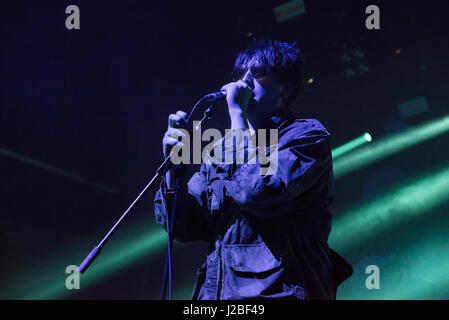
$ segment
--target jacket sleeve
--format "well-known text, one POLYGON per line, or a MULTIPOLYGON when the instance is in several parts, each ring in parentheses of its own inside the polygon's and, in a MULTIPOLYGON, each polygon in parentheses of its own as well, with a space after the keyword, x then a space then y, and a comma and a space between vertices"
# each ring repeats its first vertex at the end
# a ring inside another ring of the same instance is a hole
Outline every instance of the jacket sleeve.
MULTIPOLYGON (((301 195, 322 181, 321 177, 332 170, 332 162, 330 146, 330 135, 324 128, 313 123, 305 122, 288 134, 288 137, 279 141, 277 160, 277 167, 274 173, 270 175, 261 174, 259 162, 251 164, 238 165, 233 175, 232 180, 227 182, 227 190, 242 209, 261 218, 273 218, 280 215, 279 205, 284 204, 301 195)), ((269 159, 272 161, 272 154, 269 159)))
MULTIPOLYGON (((205 200, 206 180, 203 169, 193 175, 188 184, 182 183, 178 190, 173 234, 175 239, 184 242, 199 240, 209 241, 209 216, 205 200)), ((156 222, 166 229, 166 221, 167 214, 171 214, 171 210, 174 196, 174 191, 170 191, 166 189, 165 178, 161 184, 160 188, 155 195, 154 203, 156 222)))

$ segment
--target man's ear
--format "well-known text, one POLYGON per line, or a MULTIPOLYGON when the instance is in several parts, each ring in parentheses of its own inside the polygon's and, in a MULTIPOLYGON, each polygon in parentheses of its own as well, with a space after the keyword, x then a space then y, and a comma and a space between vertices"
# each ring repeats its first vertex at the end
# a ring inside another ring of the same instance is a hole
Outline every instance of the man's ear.
POLYGON ((284 100, 290 97, 293 91, 294 87, 293 83, 289 82, 290 83, 285 83, 281 85, 281 96, 284 100))

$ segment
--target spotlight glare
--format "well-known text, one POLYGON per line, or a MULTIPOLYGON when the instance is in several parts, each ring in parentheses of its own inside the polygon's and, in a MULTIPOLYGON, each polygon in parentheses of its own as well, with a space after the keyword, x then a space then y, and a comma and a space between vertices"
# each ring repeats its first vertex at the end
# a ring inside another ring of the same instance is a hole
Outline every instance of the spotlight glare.
MULTIPOLYGON (((334 162, 334 178, 337 179, 363 167, 365 167, 375 162, 383 160, 389 156, 399 152, 449 131, 449 114, 443 117, 409 129, 396 135, 387 137, 380 140, 376 138, 376 142, 341 157, 334 162)), ((366 142, 365 136, 363 139, 366 142)))
POLYGON ((364 134, 364 139, 365 137, 366 141, 371 142, 372 140, 372 136, 367 132, 364 134))
POLYGON ((346 153, 351 151, 356 148, 366 143, 371 141, 371 136, 369 133, 365 133, 365 134, 355 139, 348 142, 343 145, 336 148, 332 150, 332 157, 335 158, 340 156, 346 153))

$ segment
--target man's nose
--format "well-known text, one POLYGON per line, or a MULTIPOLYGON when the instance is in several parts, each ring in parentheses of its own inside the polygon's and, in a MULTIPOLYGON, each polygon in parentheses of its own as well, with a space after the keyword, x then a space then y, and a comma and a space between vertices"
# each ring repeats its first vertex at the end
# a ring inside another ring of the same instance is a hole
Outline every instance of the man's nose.
POLYGON ((254 79, 250 71, 250 69, 248 69, 244 76, 241 80, 246 82, 253 90, 254 88, 254 83, 253 81, 254 79))

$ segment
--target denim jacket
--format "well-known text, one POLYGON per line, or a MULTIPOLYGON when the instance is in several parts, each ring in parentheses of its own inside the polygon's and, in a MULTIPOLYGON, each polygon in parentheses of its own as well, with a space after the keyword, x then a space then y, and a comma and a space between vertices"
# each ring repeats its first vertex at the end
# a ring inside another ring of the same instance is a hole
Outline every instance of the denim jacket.
MULTIPOLYGON (((174 238, 182 242, 202 240, 209 242, 209 249, 206 260, 197 273, 197 280, 192 299, 335 299, 337 286, 352 273, 352 268, 343 258, 330 249, 327 242, 331 227, 331 213, 329 208, 333 200, 333 175, 329 133, 318 120, 310 119, 299 119, 290 116, 279 120, 276 126, 278 130, 278 167, 273 175, 260 175, 260 163, 250 164, 202 163, 200 170, 194 174, 188 182, 181 185, 178 192, 174 228, 174 238)), ((163 182, 155 197, 155 213, 157 222, 165 226, 165 218, 171 207, 171 195, 163 182)))

